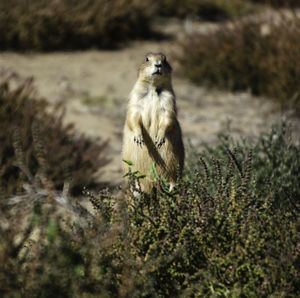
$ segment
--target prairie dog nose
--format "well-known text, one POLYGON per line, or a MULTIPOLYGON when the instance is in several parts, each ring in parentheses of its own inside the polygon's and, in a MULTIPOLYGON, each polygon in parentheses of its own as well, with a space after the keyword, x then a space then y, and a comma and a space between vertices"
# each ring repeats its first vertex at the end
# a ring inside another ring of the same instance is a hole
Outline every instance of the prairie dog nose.
POLYGON ((156 60, 155 66, 158 67, 162 67, 162 63, 159 59, 157 62, 156 60))

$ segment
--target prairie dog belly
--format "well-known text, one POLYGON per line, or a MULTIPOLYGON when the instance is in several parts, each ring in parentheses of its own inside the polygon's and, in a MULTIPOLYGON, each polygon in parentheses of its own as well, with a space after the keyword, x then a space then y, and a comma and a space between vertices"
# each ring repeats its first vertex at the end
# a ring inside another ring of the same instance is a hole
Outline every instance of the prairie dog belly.
POLYGON ((152 139, 153 141, 156 136, 157 136, 158 128, 159 130, 160 121, 164 116, 164 109, 161 105, 160 101, 157 95, 154 95, 150 93, 147 97, 143 99, 144 103, 144 107, 141 111, 142 121, 143 127, 148 133, 152 139))

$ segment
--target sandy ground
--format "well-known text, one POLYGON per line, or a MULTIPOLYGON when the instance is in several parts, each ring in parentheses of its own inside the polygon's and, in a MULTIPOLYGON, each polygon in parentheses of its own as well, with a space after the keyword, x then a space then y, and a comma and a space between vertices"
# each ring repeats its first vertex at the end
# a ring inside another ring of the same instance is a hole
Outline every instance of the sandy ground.
MULTIPOLYGON (((0 54, 0 71, 16 71, 22 79, 32 75, 35 79, 35 84, 39 94, 47 99, 50 103, 63 102, 67 110, 65 122, 73 122, 78 130, 94 138, 99 137, 104 140, 110 140, 107 156, 113 160, 104 168, 99 171, 99 180, 118 184, 122 182, 121 161, 122 128, 125 117, 127 97, 137 77, 137 70, 146 53, 152 51, 162 51, 168 55, 174 51, 176 39, 186 30, 191 30, 192 25, 185 22, 174 22, 159 24, 161 30, 174 36, 170 39, 161 41, 145 41, 133 42, 125 48, 115 51, 108 51, 92 50, 81 52, 63 52, 40 54, 21 54, 5 52, 0 54)), ((174 66, 173 84, 177 99, 179 120, 181 124, 186 148, 190 142, 201 150, 201 143, 205 141, 213 145, 216 141, 218 133, 226 132, 228 121, 231 120, 231 136, 250 138, 268 130, 275 123, 283 118, 291 120, 297 138, 300 134, 299 129, 299 120, 291 119, 289 112, 283 114, 277 111, 274 103, 265 99, 252 97, 248 92, 235 94, 216 90, 208 90, 200 86, 193 85, 180 75, 175 61, 170 58, 170 64, 174 66)), ((212 26, 211 24, 197 24, 197 28, 212 26)))

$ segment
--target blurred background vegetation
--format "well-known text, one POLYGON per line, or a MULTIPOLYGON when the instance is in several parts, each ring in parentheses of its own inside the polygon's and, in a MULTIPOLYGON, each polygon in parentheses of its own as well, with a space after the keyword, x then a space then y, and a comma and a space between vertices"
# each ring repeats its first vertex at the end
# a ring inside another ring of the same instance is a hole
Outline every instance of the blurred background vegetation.
POLYGON ((300 54, 300 19, 297 15, 282 14, 275 20, 267 20, 263 17, 235 21, 219 28, 213 33, 199 33, 188 36, 181 43, 181 54, 179 58, 184 74, 197 84, 202 84, 212 87, 217 86, 235 91, 242 90, 249 90, 255 95, 262 95, 277 100, 285 108, 296 108, 298 115, 300 106, 300 64, 298 58, 300 54))
POLYGON ((31 0, 27 1, 19 0, 14 0, 10 2, 0 0, 0 32, 1 36, 0 45, 1 49, 50 51, 61 49, 81 49, 93 47, 109 48, 113 48, 128 40, 145 37, 149 36, 150 28, 150 19, 153 15, 153 10, 149 2, 140 0, 129 1, 123 0, 112 1, 104 0, 90 0, 86 1, 66 0, 39 1, 31 0))
MULTIPOLYGON (((188 152, 184 177, 175 190, 169 191, 163 180, 158 180, 156 189, 149 195, 138 189, 138 178, 131 172, 131 187, 141 195, 137 198, 129 189, 116 194, 104 189, 97 196, 87 190, 82 194, 83 186, 91 188, 96 181, 94 174, 108 162, 105 152, 108 143, 100 139, 96 141, 77 133, 72 125, 63 124, 64 111, 62 106, 53 107, 37 95, 31 79, 21 82, 16 79, 17 74, 1 77, 0 93, 0 295, 6 297, 253 297, 299 297, 299 246, 300 148, 292 139, 289 126, 283 122, 250 143, 242 140, 234 141, 227 135, 220 135, 218 146, 214 148, 204 144, 201 153, 191 147, 188 152), (74 195, 80 195, 92 205, 94 210, 85 210, 74 195)), ((300 114, 300 34, 299 1, 295 0, 154 0, 89 0, 85 1, 67 0, 0 0, 0 51, 45 52, 62 50, 103 49, 117 49, 125 46, 132 40, 162 37, 162 33, 154 31, 153 24, 157 17, 215 22, 217 28, 206 33, 186 32, 182 39, 176 40, 179 50, 173 54, 183 74, 195 84, 232 90, 248 90, 254 94, 265 96, 300 114)))
POLYGON ((300 74, 299 55, 300 25, 299 14, 295 13, 300 4, 298 0, 190 0, 186 1, 170 0, 157 1, 127 0, 113 0, 78 1, 70 0, 36 1, 13 0, 9 2, 0 0, 0 50, 29 51, 46 51, 95 48, 115 48, 123 45, 130 40, 136 39, 155 38, 155 32, 151 29, 156 16, 205 19, 219 22, 219 29, 214 32, 187 34, 186 39, 179 41, 182 48, 181 54, 177 58, 181 63, 184 74, 196 84, 202 84, 235 90, 249 90, 256 95, 263 95, 276 99, 282 107, 295 108, 299 115, 299 104, 300 92, 299 88, 300 74), (268 7, 289 9, 278 13, 276 17, 269 17, 264 12, 268 7))
POLYGON ((298 0, 189 0, 185 1, 177 0, 148 1, 136 0, 93 0, 82 1, 72 0, 53 0, 49 1, 43 0, 13 0, 9 2, 0 0, 0 50, 28 50, 49 51, 63 49, 78 49, 94 47, 105 48, 113 48, 131 39, 151 37, 151 23, 155 16, 167 16, 184 18, 190 16, 197 16, 204 19, 221 20, 228 19, 261 11, 262 4, 278 7, 295 7, 299 6, 298 0))

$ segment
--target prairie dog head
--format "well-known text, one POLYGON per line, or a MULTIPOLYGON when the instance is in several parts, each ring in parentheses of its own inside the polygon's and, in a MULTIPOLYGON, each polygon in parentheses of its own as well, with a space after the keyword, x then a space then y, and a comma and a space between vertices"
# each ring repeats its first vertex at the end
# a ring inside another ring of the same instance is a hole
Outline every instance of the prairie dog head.
POLYGON ((161 86, 165 84, 170 84, 172 68, 171 67, 167 61, 165 55, 161 53, 148 53, 145 58, 144 62, 141 66, 139 70, 139 80, 141 80, 145 83, 156 86, 161 86))

